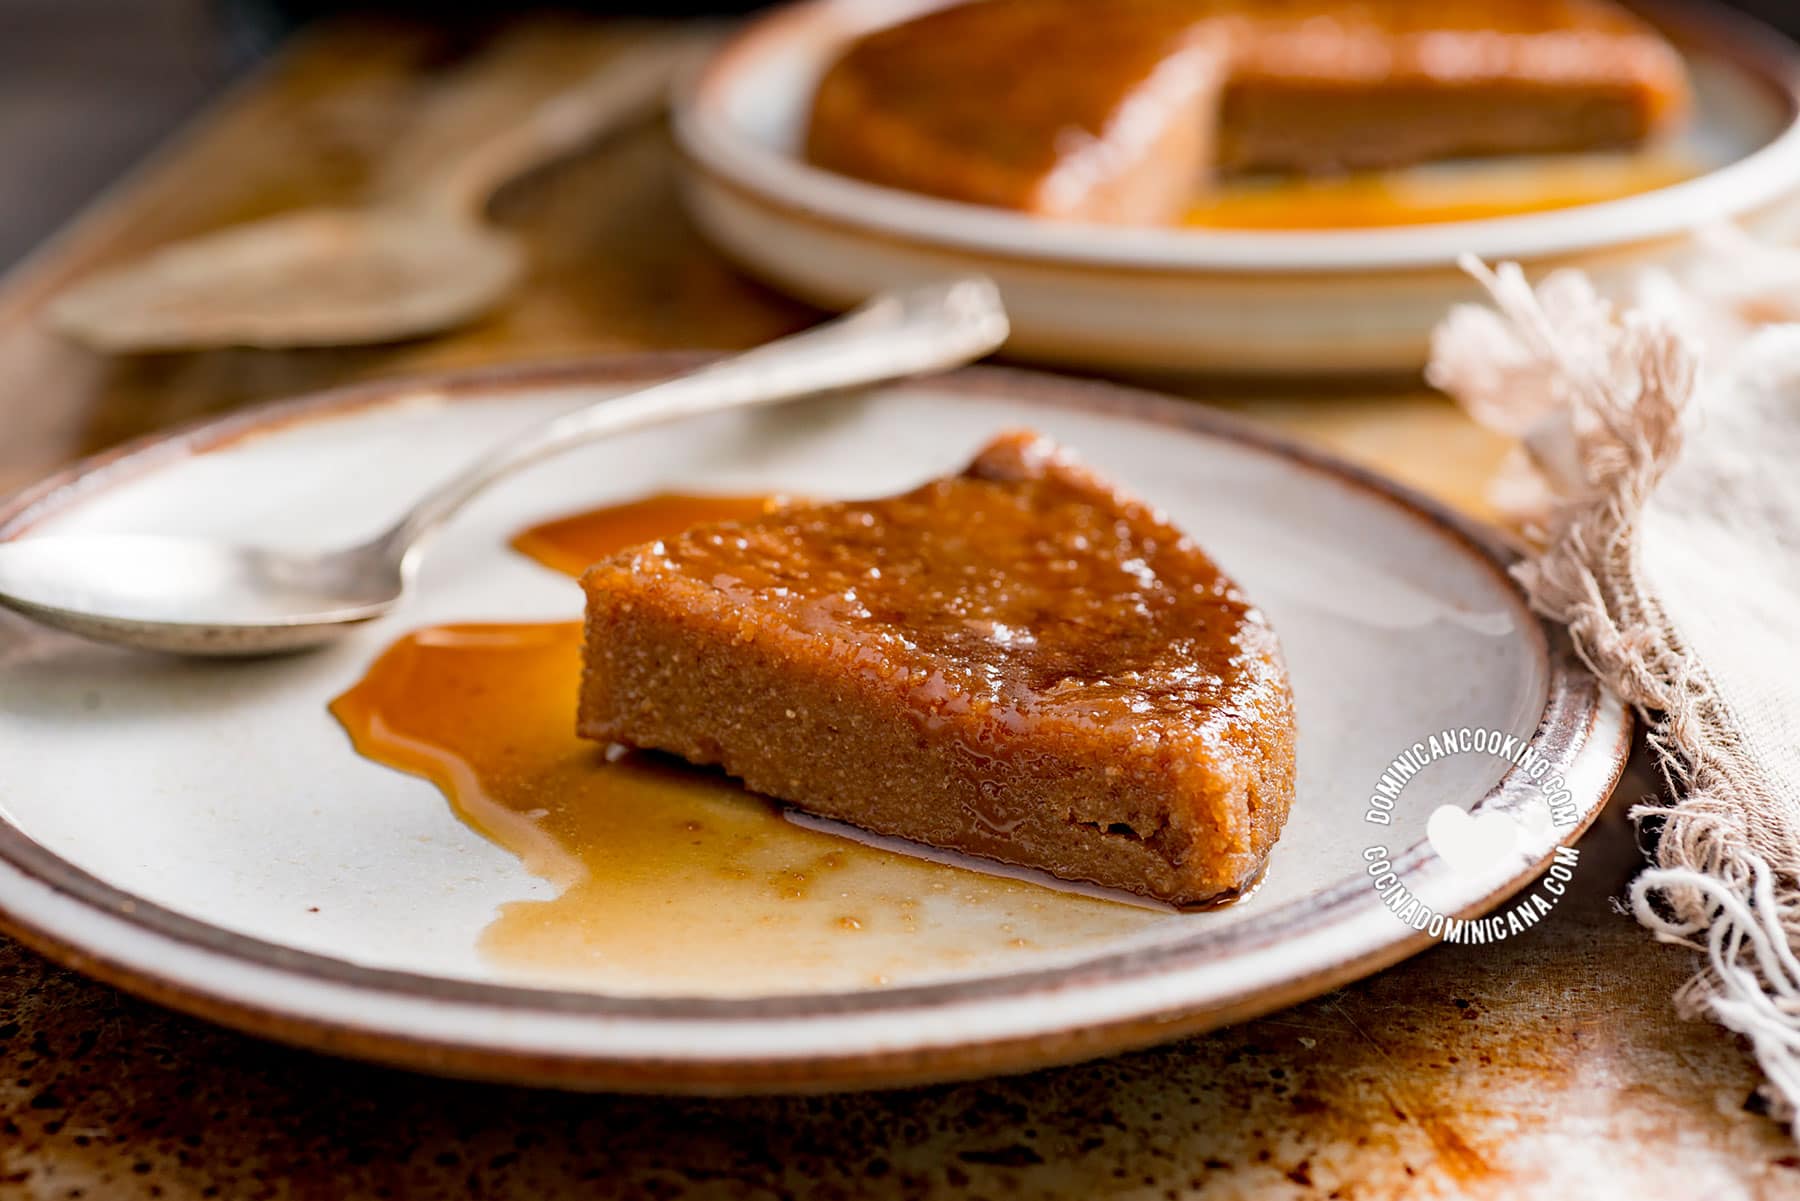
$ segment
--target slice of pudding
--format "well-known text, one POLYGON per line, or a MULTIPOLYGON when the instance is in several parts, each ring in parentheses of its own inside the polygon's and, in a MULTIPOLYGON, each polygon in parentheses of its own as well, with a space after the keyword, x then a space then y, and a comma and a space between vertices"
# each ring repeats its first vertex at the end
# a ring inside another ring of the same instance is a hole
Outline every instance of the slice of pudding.
POLYGON ((1682 57, 1655 29, 1609 0, 970 0, 871 33, 853 43, 827 71, 814 95, 806 153, 819 166, 886 186, 1056 218, 1151 225, 1178 220, 1214 174, 1252 170, 1325 174, 1457 157, 1630 148, 1679 126, 1690 98, 1682 57))
POLYGON ((752 520, 699 527, 607 558, 588 571, 585 670, 578 729, 585 738, 674 753, 698 764, 717 765, 759 792, 867 829, 1191 906, 1243 890, 1256 879, 1289 811, 1295 778, 1292 700, 1275 633, 1229 578, 1152 508, 1119 493, 1035 434, 1011 432, 986 447, 965 471, 886 500, 795 505, 752 520))

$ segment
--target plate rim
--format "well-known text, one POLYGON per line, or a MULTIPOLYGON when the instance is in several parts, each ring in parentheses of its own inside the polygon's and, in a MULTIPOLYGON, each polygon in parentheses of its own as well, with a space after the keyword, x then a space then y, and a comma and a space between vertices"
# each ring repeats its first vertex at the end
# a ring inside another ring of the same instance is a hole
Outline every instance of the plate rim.
MULTIPOLYGON (((884 1086, 1032 1068, 1165 1040, 1296 1002, 1396 961, 1432 940, 1422 933, 1376 940, 1284 976, 1279 985, 1149 1005, 1098 1023, 1049 1023, 974 1042, 954 1036, 836 1052, 816 1046, 795 1054, 634 1055, 628 1050, 552 1051, 524 1040, 431 1038, 258 1002, 98 950, 38 915, 0 903, 0 928, 57 961, 130 992, 245 1030, 314 1048, 443 1073, 568 1086, 711 1093, 884 1086)), ((957 1009, 1154 981, 1180 970, 1202 970, 1222 954, 1261 953, 1291 938, 1328 932, 1370 911, 1353 903, 1363 887, 1352 879, 1320 893, 1278 929, 1263 921, 1016 973, 874 990, 744 998, 624 996, 464 980, 369 966, 272 943, 163 908, 84 872, 0 817, 0 896, 38 887, 151 943, 176 944, 232 964, 386 1000, 547 1018, 587 1017, 667 1027, 767 1027, 912 1015, 936 1019, 957 1009)), ((651 353, 498 367, 373 381, 267 404, 160 432, 76 462, 0 502, 0 540, 15 538, 63 508, 146 472, 298 425, 421 400, 446 403, 571 386, 610 386, 658 378, 714 357, 688 353, 651 353)), ((925 387, 1012 398, 1152 424, 1235 443, 1342 481, 1423 521, 1496 575, 1529 615, 1506 569, 1512 553, 1497 533, 1377 473, 1199 403, 1143 390, 1010 368, 976 367, 925 381, 925 387)), ((1600 812, 1624 768, 1633 725, 1630 713, 1581 668, 1564 636, 1533 616, 1525 624, 1546 665, 1547 706, 1531 742, 1548 743, 1566 776, 1581 762, 1593 780, 1577 823, 1528 853, 1529 865, 1460 902, 1459 916, 1486 912, 1535 878, 1558 847, 1572 843, 1600 812)), ((1431 857, 1422 841, 1394 859, 1403 879, 1431 891, 1431 857)), ((1512 804, 1531 790, 1514 767, 1474 807, 1512 804)))
MULTIPOLYGON (((1584 253, 1612 253, 1687 236, 1695 226, 1690 214, 1705 211, 1718 220, 1741 219, 1780 204, 1800 190, 1800 45, 1756 19, 1705 0, 1630 0, 1632 6, 1680 44, 1731 62, 1788 108, 1788 125, 1747 155, 1690 179, 1612 200, 1532 213, 1386 229, 1339 231, 1214 231, 1054 222, 868 183, 815 167, 738 133, 724 110, 724 95, 749 64, 787 45, 818 41, 832 11, 871 8, 883 0, 792 0, 751 20, 676 87, 671 122, 686 168, 745 199, 851 236, 1007 261, 1158 277, 1260 275, 1284 277, 1365 272, 1455 270, 1458 255, 1527 261, 1584 253)), ((962 0, 888 0, 897 11, 920 11, 962 0)))

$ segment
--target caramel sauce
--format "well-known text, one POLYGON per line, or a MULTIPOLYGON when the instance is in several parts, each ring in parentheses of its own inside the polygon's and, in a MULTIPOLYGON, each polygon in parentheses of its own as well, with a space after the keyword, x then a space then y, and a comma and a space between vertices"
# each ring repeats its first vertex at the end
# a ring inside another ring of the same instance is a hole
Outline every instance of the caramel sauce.
POLYGON ((527 527, 510 541, 515 550, 562 574, 579 578, 591 564, 622 549, 672 535, 699 523, 750 518, 763 514, 780 502, 778 497, 668 494, 664 493, 527 527))
MULTIPOLYGON (((559 891, 553 899, 508 902, 479 938, 488 961, 520 980, 617 992, 749 994, 900 984, 989 964, 997 957, 1036 958, 1119 937, 1161 918, 1160 912, 882 849, 785 820, 779 807, 723 776, 659 757, 607 752, 573 732, 581 659, 579 622, 446 625, 419 630, 398 640, 332 708, 362 755, 436 783, 461 818, 559 891)), ((754 515, 771 503, 764 498, 663 495, 539 525, 520 534, 512 545, 556 570, 572 575, 607 553, 708 520, 754 515)))
POLYGON ((1562 159, 1538 159, 1360 173, 1324 178, 1282 177, 1223 181, 1184 216, 1183 224, 1192 227, 1245 230, 1318 230, 1376 228, 1475 220, 1566 208, 1621 198, 1677 183, 1698 173, 1698 167, 1673 152, 1581 155, 1562 159))

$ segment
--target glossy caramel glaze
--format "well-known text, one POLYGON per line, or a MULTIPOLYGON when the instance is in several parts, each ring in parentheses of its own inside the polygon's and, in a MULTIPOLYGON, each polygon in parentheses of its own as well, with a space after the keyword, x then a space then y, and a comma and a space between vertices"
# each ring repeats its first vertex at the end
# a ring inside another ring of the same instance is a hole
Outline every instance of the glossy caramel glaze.
POLYGON ((766 626, 795 632, 827 657, 901 687, 931 728, 963 715, 986 715, 1000 731, 1024 732, 1039 721, 1160 738, 1143 720, 1151 714, 1199 724, 1223 715, 1220 705, 1252 684, 1267 649, 1266 627, 1233 583, 1190 542, 1141 504, 1096 486, 1089 475, 1057 460, 1049 443, 1017 436, 982 453, 969 470, 890 499, 798 506, 741 522, 710 524, 651 543, 597 569, 591 589, 622 581, 703 580, 722 606, 741 615, 741 637, 753 640, 766 626))
POLYGON ((1260 868, 1292 799, 1292 706, 1276 640, 1260 614, 1201 551, 1147 506, 1114 491, 1032 434, 999 438, 966 471, 886 500, 793 506, 750 521, 701 527, 600 562, 583 580, 589 596, 588 671, 580 715, 583 734, 722 765, 760 791, 868 828, 1191 905, 1246 886, 1260 868))
MULTIPOLYGON (((621 992, 744 994, 902 984, 1008 959, 1020 963, 1130 933, 1159 917, 1154 911, 878 849, 784 820, 777 806, 725 777, 657 756, 611 753, 575 736, 572 722, 580 670, 580 625, 559 623, 449 625, 422 629, 394 643, 331 708, 364 756, 433 781, 468 825, 513 853, 556 892, 552 899, 510 902, 480 937, 485 958, 516 979, 621 992)), ((558 570, 700 520, 742 517, 766 510, 766 498, 663 495, 535 526, 514 544, 558 570)))
POLYGON ((807 143, 808 156, 823 167, 890 186, 1055 217, 1131 223, 1172 222, 1217 172, 1288 171, 1312 174, 1392 167, 1447 157, 1560 152, 1636 146, 1677 126, 1687 109, 1688 89, 1681 57, 1653 29, 1608 0, 1050 0, 976 0, 940 9, 861 38, 829 69, 816 94, 807 143))

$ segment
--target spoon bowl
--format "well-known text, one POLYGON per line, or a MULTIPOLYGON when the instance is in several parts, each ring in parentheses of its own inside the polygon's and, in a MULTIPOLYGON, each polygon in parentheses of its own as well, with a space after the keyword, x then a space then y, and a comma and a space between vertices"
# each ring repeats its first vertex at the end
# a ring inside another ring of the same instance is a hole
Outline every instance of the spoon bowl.
POLYGON ((170 653, 221 656, 270 654, 316 647, 390 610, 405 592, 405 571, 373 545, 324 552, 292 551, 155 535, 80 535, 26 538, 0 544, 0 593, 8 606, 43 623, 87 637, 170 653))
POLYGON ((390 341, 432 333, 476 317, 506 295, 521 273, 523 256, 513 239, 447 208, 311 209, 235 227, 166 248, 128 266, 93 277, 52 304, 48 317, 59 331, 109 353, 159 351, 205 346, 302 347, 390 341))

